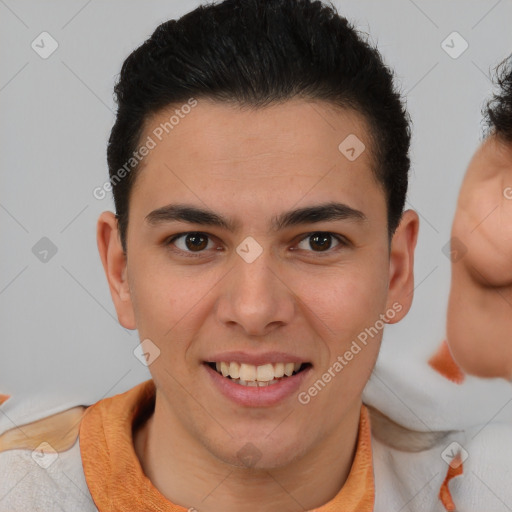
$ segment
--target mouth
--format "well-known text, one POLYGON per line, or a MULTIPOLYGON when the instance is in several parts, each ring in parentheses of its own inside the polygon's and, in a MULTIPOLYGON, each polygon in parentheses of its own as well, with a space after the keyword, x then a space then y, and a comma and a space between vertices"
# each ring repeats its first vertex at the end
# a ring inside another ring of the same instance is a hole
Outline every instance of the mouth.
POLYGON ((312 366, 309 362, 299 363, 301 362, 287 362, 269 363, 261 365, 255 365, 233 361, 224 361, 220 362, 205 362, 209 367, 220 375, 234 384, 249 387, 266 387, 276 385, 306 370, 312 366))

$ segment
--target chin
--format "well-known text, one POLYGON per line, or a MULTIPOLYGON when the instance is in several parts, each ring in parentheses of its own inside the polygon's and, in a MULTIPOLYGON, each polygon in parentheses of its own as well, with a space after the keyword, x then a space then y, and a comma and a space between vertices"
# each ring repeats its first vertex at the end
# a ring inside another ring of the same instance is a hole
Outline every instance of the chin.
POLYGON ((227 464, 241 468, 266 470, 277 469, 291 464, 301 457, 307 449, 304 445, 304 440, 298 433, 296 439, 292 440, 289 436, 276 436, 272 438, 265 433, 260 431, 259 435, 253 436, 245 436, 235 437, 230 441, 229 445, 224 444, 221 446, 211 447, 212 453, 219 459, 227 464))

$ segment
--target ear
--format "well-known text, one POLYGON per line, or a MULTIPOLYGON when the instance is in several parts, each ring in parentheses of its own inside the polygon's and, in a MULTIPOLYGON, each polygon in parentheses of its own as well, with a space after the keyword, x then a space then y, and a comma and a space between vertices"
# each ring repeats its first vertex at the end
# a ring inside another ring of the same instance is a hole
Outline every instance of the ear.
POLYGON ((414 252, 417 240, 419 228, 419 218, 416 212, 412 210, 407 210, 402 215, 401 220, 391 240, 389 272, 389 283, 387 305, 387 309, 393 309, 398 313, 391 319, 386 323, 396 323, 402 319, 408 312, 412 304, 414 287, 414 252), (400 304, 401 308, 392 308, 392 304, 400 304))
POLYGON ((107 279, 114 304, 120 324, 127 329, 136 329, 135 317, 133 309, 130 291, 127 278, 127 257, 123 250, 118 229, 118 222, 113 212, 105 211, 100 216, 97 223, 97 243, 100 256, 107 279))

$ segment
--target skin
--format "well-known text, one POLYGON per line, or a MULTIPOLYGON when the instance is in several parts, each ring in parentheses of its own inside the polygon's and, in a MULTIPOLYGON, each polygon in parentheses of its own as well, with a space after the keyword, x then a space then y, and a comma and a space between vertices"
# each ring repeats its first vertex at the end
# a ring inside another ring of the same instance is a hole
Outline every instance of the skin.
POLYGON ((460 190, 456 212, 452 227, 452 236, 461 240, 457 245, 463 249, 460 253, 461 257, 452 259, 452 275, 447 317, 447 341, 455 361, 466 373, 481 377, 499 377, 512 381, 512 345, 511 341, 512 325, 512 144, 491 135, 482 142, 470 162, 460 190))
MULTIPOLYGON (((402 309, 389 323, 398 322, 409 310, 413 296, 413 258, 419 223, 416 212, 406 210, 390 246, 387 234, 387 213, 384 190, 374 178, 367 127, 358 114, 324 103, 293 100, 263 109, 252 110, 202 100, 146 158, 131 195, 126 257, 122 250, 113 212, 103 212, 98 221, 98 246, 120 323, 128 329, 139 329, 140 339, 150 338, 162 353, 149 367, 157 388, 155 412, 135 435, 135 449, 144 471, 160 492, 175 504, 212 512, 241 510, 278 512, 315 509, 334 497, 346 481, 354 458, 361 407, 361 395, 378 355, 382 329, 329 384, 305 406, 294 395, 269 407, 241 407, 212 388, 202 362, 215 352, 238 350, 261 353, 274 350, 292 353, 313 366, 300 391, 307 390, 350 345, 357 335, 398 302, 402 309), (269 230, 270 219, 281 212, 334 200, 342 202, 365 214, 367 221, 341 220, 299 225, 276 233, 269 230), (241 222, 237 232, 198 224, 169 223, 151 227, 144 219, 151 210, 178 201, 212 209, 241 222), (195 250, 182 239, 173 243, 180 255, 164 245, 171 236, 197 230, 210 236, 207 248, 196 259, 182 255, 195 250), (337 148, 349 134, 356 134, 368 148, 352 163, 337 148), (249 265, 236 252, 236 247, 249 235, 261 245, 263 253, 249 265), (341 245, 334 239, 326 252, 305 235, 320 231, 343 235, 349 243, 341 245), (249 442, 257 448, 261 456, 253 468, 244 467, 236 453, 249 442)), ((141 140, 170 115, 171 109, 150 119, 141 140)))

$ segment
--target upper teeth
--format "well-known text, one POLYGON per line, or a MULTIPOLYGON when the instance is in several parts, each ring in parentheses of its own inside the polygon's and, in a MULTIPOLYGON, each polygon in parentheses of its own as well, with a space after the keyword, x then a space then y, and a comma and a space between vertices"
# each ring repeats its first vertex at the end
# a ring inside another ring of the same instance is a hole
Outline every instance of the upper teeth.
POLYGON ((269 382, 276 378, 280 378, 284 376, 291 376, 293 372, 299 370, 301 363, 284 363, 266 364, 258 366, 243 363, 233 362, 217 362, 216 367, 217 371, 221 372, 224 377, 230 377, 234 379, 240 379, 244 381, 252 381, 269 382))

